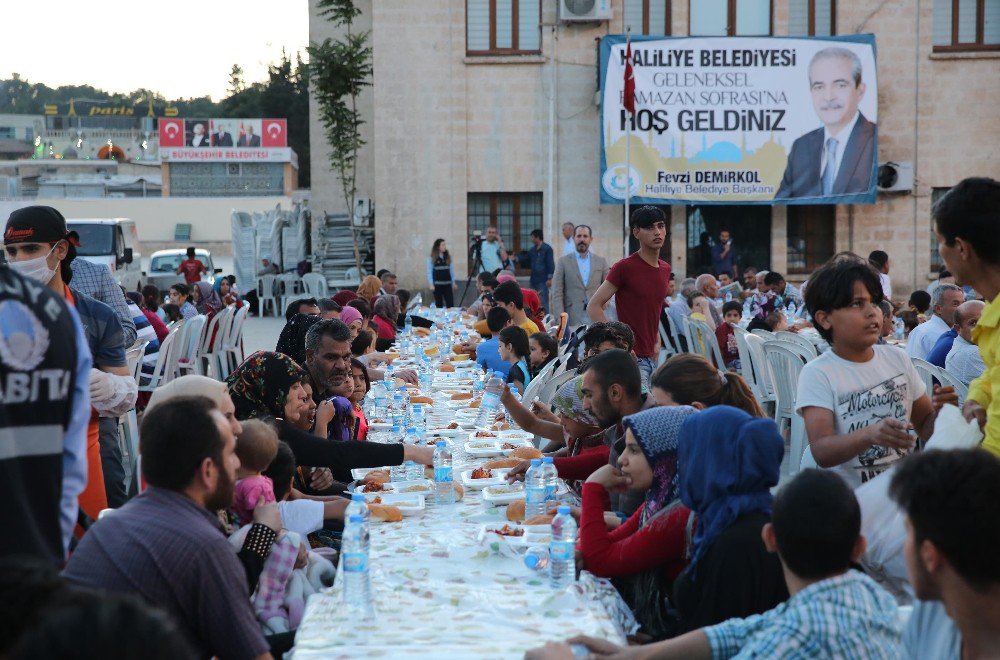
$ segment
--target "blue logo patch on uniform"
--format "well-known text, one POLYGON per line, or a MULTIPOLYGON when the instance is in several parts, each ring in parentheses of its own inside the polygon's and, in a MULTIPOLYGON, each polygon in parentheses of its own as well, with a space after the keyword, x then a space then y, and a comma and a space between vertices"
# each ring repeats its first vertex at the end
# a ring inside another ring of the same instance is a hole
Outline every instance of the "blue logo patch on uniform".
POLYGON ((0 303, 0 360, 10 368, 22 371, 32 370, 42 362, 49 345, 49 333, 28 306, 16 300, 7 300, 0 303))

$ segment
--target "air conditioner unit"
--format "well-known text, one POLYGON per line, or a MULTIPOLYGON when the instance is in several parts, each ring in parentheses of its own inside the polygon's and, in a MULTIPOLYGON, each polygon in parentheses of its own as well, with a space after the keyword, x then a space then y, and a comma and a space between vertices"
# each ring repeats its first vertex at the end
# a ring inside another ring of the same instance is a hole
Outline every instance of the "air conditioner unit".
POLYGON ((610 20, 612 16, 611 0, 559 0, 559 19, 564 22, 593 22, 610 20))
POLYGON ((879 192, 909 192, 913 190, 913 166, 911 162, 894 162, 890 161, 879 165, 877 173, 877 187, 879 192))

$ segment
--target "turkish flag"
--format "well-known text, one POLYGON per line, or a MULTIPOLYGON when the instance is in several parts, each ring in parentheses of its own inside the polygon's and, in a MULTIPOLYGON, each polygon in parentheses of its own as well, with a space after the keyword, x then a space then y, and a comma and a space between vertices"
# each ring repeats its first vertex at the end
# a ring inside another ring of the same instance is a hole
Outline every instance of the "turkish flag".
POLYGON ((632 60, 632 54, 630 40, 627 44, 624 80, 623 107, 631 114, 635 115, 635 84, 632 60))
POLYGON ((184 124, 182 119, 171 119, 161 118, 158 120, 159 140, 160 147, 181 147, 185 146, 185 139, 184 124))
POLYGON ((262 129, 261 142, 261 147, 286 147, 288 143, 287 140, 287 119, 263 119, 261 122, 262 129))

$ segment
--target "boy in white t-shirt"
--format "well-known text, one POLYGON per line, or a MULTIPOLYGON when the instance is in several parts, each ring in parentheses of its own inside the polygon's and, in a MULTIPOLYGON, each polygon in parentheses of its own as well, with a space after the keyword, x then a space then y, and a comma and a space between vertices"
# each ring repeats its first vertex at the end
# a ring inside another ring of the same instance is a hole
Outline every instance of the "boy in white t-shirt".
POLYGON ((868 263, 859 258, 828 263, 815 273, 806 292, 805 302, 816 329, 831 346, 830 350, 805 365, 799 378, 796 409, 804 418, 811 451, 818 466, 836 470, 852 488, 858 487, 913 450, 915 439, 908 431, 913 428, 920 438, 926 440, 932 433, 937 410, 945 403, 958 403, 952 388, 935 387, 933 402, 906 353, 896 347, 876 344, 881 335, 882 313, 878 306, 883 296, 878 274, 868 263))

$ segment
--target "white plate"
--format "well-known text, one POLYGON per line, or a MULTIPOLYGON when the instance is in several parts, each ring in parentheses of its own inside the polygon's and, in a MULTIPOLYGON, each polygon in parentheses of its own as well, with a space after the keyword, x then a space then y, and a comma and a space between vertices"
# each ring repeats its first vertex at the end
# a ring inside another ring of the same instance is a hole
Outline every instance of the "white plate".
POLYGON ((548 545, 551 540, 551 525, 525 525, 518 523, 506 522, 509 528, 523 530, 524 534, 520 536, 505 536, 495 533, 495 530, 502 529, 505 523, 501 521, 482 525, 478 537, 479 542, 493 538, 502 539, 512 546, 517 548, 524 549, 533 545, 548 545))
POLYGON ((490 457, 503 455, 499 445, 496 441, 491 441, 488 439, 479 439, 474 441, 472 440, 466 442, 464 446, 465 451, 469 456, 476 457, 490 457))
POLYGON ((394 506, 399 508, 404 517, 419 514, 426 509, 424 494, 402 494, 380 493, 368 493, 365 500, 369 502, 377 497, 381 497, 381 504, 394 506))
POLYGON ((378 467, 374 468, 356 468, 351 470, 352 477, 356 480, 362 479, 369 473, 375 471, 383 471, 389 474, 390 468, 388 467, 378 467))
POLYGON ((505 444, 515 444, 519 447, 535 448, 533 444, 530 440, 519 440, 504 438, 502 438, 499 442, 502 452, 507 456, 512 456, 516 450, 516 448, 510 449, 505 449, 503 448, 505 444))
POLYGON ((484 431, 474 431, 468 434, 468 442, 476 442, 480 441, 485 442, 499 442, 499 433, 495 431, 489 431, 492 435, 488 436, 480 435, 476 435, 484 431))
POLYGON ((502 485, 506 483, 505 478, 510 469, 495 468, 491 470, 492 477, 484 479, 473 479, 471 476, 474 470, 466 470, 461 473, 461 482, 466 488, 478 490, 491 485, 502 485))
POLYGON ((514 484, 495 486, 488 486, 482 490, 483 501, 495 506, 505 505, 517 500, 525 498, 525 492, 522 483, 518 482, 514 484))
POLYGON ((394 491, 399 494, 406 494, 429 495, 434 492, 434 482, 427 479, 396 482, 390 482, 394 491))
POLYGON ((520 440, 526 440, 533 443, 533 436, 532 434, 522 430, 508 430, 506 431, 501 431, 500 434, 502 440, 512 442, 520 440))
POLYGON ((456 429, 440 428, 434 428, 428 429, 427 433, 433 435, 453 438, 467 435, 468 431, 460 427, 456 429))

